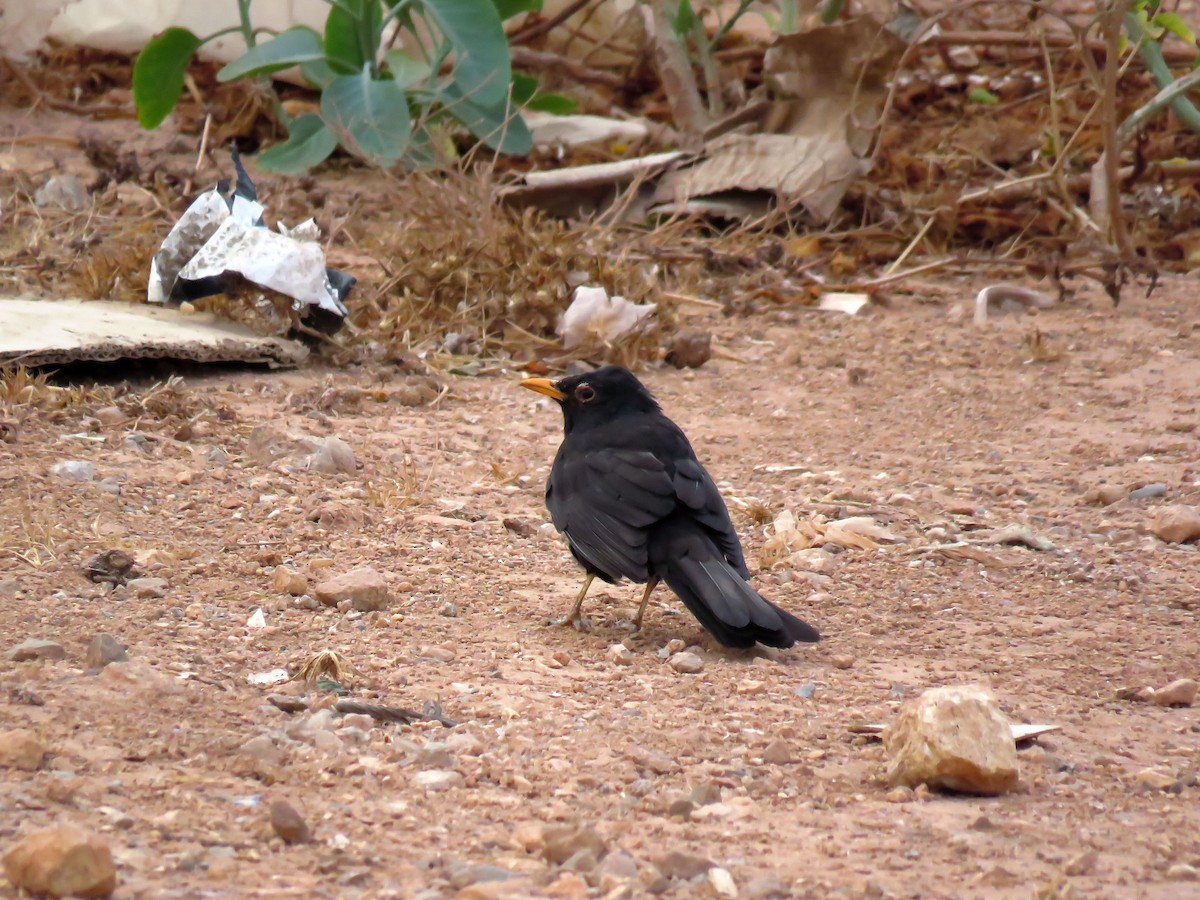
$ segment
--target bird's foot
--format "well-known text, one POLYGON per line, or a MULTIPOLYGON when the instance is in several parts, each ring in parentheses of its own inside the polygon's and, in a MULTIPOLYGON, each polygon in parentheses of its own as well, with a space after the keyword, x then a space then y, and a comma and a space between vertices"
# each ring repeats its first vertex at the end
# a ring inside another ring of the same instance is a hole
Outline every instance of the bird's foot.
POLYGON ((614 627, 619 630, 627 631, 631 633, 635 633, 641 631, 641 624, 634 619, 620 619, 614 623, 614 627))
POLYGON ((594 630, 591 620, 579 614, 573 614, 558 618, 550 618, 547 623, 554 626, 561 626, 568 625, 583 633, 590 633, 594 630))

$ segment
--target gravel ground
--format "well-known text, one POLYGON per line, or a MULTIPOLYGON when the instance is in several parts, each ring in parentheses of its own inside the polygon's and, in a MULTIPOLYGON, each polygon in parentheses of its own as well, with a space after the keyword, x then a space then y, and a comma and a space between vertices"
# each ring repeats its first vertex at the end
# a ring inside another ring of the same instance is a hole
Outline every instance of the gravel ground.
POLYGON ((438 387, 393 369, 192 372, 166 390, 143 374, 115 399, 102 389, 60 397, 61 410, 10 407, 0 468, 0 729, 32 729, 48 751, 38 770, 0 769, 0 851, 40 826, 71 821, 102 835, 118 863, 117 897, 597 897, 602 896, 1200 898, 1200 711, 1122 699, 1118 692, 1200 676, 1197 545, 1164 543, 1148 527, 1165 505, 1200 506, 1200 364, 1193 284, 1176 281, 1115 311, 1099 297, 980 330, 956 312, 980 284, 930 284, 927 303, 904 303, 862 319, 780 311, 753 319, 709 321, 731 354, 692 372, 654 371, 645 378, 690 437, 732 504, 759 590, 822 629, 823 644, 770 653, 731 653, 714 646, 666 589, 658 590, 641 634, 623 628, 641 594, 633 585, 594 587, 591 634, 546 624, 567 609, 581 581, 542 506, 542 488, 562 429, 557 409, 516 386, 517 374, 446 380, 449 391, 432 404, 409 406, 438 387), (901 703, 933 685, 989 684, 1012 721, 1060 726, 1021 753, 1020 789, 993 800, 891 791, 882 778, 884 749, 851 727, 890 720, 901 703), (765 520, 787 509, 801 522, 868 514, 904 541, 866 550, 836 547, 773 568, 764 565, 765 520), (288 676, 323 649, 340 655, 348 700, 441 713, 451 723, 390 724, 325 710, 335 695, 302 681, 251 683, 288 676), (371 611, 322 604, 315 585, 363 566, 381 573, 387 605, 371 611), (107 549, 130 553, 143 580, 117 586, 87 580, 85 564, 107 549), (311 445, 333 435, 351 447, 357 466, 328 474, 304 469, 311 445), (993 534, 1013 525, 1052 547, 975 545, 974 557, 929 547, 993 534), (285 844, 271 827, 270 805, 284 799, 308 822, 312 842, 285 844), (126 647, 130 661, 90 671, 87 646, 102 631, 126 647), (59 644, 66 658, 14 662, 8 651, 30 638, 59 644), (688 647, 703 663, 695 675, 668 666, 667 654, 688 647), (94 479, 78 482, 51 469, 70 459, 93 464, 94 479), (287 714, 267 700, 272 694, 309 700, 309 710, 287 714), (1127 488, 1156 484, 1149 498, 1127 498, 1127 488), (1120 499, 1105 507, 1093 499, 1106 486, 1120 499), (1036 324, 1042 360, 1028 361, 1036 324))

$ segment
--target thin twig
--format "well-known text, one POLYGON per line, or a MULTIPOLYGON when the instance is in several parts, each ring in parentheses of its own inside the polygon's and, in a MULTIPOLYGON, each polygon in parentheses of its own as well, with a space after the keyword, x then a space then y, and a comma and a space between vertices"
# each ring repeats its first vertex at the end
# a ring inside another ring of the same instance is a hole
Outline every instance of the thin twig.
POLYGON ((529 27, 516 31, 508 40, 511 48, 528 42, 554 29, 588 5, 593 0, 574 0, 556 14, 529 27))

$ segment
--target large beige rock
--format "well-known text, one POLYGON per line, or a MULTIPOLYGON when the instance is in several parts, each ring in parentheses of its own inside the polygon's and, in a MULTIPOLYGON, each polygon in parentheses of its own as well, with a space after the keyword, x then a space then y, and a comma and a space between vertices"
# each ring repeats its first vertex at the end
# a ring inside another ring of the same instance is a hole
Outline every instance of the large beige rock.
POLYGON ((386 582, 380 573, 369 567, 362 567, 327 579, 315 587, 314 594, 317 600, 328 606, 336 606, 343 601, 349 601, 353 609, 363 612, 385 609, 390 603, 391 598, 386 582))
POLYGON ((26 729, 15 729, 15 730, 0 732, 0 768, 13 768, 28 771, 34 771, 40 768, 47 751, 45 744, 34 732, 26 729))
POLYGON ((116 871, 108 845, 101 837, 69 824, 59 824, 34 832, 8 850, 3 860, 6 877, 13 888, 38 896, 54 897, 107 898, 114 892, 117 881, 116 871))
POLYGON ((883 736, 888 755, 887 774, 892 784, 913 787, 922 784, 964 793, 994 795, 1011 790, 1019 780, 1019 765, 1011 727, 989 690, 977 685, 934 688, 902 707, 896 718, 885 730, 883 736))
POLYGON ((1200 539, 1200 510, 1186 505, 1176 504, 1161 508, 1150 523, 1150 530, 1163 541, 1171 543, 1183 543, 1200 539))

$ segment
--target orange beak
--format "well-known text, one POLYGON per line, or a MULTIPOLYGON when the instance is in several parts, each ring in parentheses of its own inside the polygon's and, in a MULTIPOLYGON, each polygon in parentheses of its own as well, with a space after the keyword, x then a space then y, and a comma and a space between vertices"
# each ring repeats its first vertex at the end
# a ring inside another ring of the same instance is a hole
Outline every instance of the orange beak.
POLYGON ((521 386, 552 398, 560 402, 566 399, 566 395, 559 391, 552 380, 544 377, 533 377, 524 379, 520 383, 521 386))

